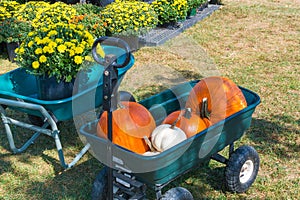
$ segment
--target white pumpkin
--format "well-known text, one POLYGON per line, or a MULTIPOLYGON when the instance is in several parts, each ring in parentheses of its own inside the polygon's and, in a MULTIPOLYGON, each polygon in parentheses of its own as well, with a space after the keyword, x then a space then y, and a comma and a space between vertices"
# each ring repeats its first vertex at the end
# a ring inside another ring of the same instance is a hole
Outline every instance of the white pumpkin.
POLYGON ((187 139, 186 134, 180 128, 173 126, 169 124, 164 124, 157 126, 154 130, 151 135, 151 141, 153 146, 157 151, 161 152, 166 150, 172 147, 186 139, 187 139))
POLYGON ((144 156, 153 156, 158 154, 161 152, 156 152, 148 151, 142 154, 144 156))

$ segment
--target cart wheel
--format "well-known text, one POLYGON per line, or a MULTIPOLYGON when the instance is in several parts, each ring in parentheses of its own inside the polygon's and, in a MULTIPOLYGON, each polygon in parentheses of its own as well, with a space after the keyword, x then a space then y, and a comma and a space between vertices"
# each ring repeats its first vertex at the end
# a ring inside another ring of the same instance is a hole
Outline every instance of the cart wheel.
POLYGON ((92 191, 92 200, 106 200, 107 190, 108 190, 107 175, 107 167, 104 167, 97 176, 93 184, 92 191))
POLYGON ((226 184, 229 190, 233 192, 242 193, 248 190, 248 188, 252 185, 255 180, 258 173, 259 167, 260 162, 258 153, 256 151, 253 147, 249 146, 242 146, 235 150, 230 157, 226 167, 225 172, 226 184))
POLYGON ((173 188, 167 191, 160 199, 161 200, 193 200, 193 197, 191 193, 186 189, 182 187, 177 187, 173 188))
POLYGON ((130 92, 124 91, 119 91, 120 101, 125 101, 136 102, 135 98, 134 97, 130 92))
POLYGON ((31 124, 38 126, 42 126, 44 123, 44 121, 41 117, 33 115, 28 114, 28 118, 31 124))

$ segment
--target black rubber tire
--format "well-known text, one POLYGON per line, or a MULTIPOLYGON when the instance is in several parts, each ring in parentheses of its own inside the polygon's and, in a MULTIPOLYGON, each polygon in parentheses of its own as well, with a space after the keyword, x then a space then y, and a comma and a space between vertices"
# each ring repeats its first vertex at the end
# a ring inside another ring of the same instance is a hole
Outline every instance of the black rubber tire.
POLYGON ((33 115, 28 114, 28 118, 31 124, 38 126, 42 126, 44 123, 44 121, 41 117, 33 115))
POLYGON ((182 187, 177 187, 173 188, 169 190, 163 195, 162 196, 160 199, 161 200, 193 200, 193 197, 191 193, 186 189, 182 187))
POLYGON ((134 97, 130 92, 124 91, 119 91, 119 95, 120 101, 125 101, 136 102, 136 101, 134 97))
POLYGON ((242 193, 248 190, 251 185, 252 185, 256 178, 258 173, 260 162, 259 156, 255 149, 253 147, 249 146, 241 146, 232 153, 227 163, 226 170, 225 168, 225 173, 226 185, 229 191, 236 193, 242 193))
POLYGON ((93 184, 91 196, 92 196, 92 200, 106 200, 107 198, 108 185, 107 180, 108 173, 107 171, 107 167, 103 167, 97 176, 93 184))

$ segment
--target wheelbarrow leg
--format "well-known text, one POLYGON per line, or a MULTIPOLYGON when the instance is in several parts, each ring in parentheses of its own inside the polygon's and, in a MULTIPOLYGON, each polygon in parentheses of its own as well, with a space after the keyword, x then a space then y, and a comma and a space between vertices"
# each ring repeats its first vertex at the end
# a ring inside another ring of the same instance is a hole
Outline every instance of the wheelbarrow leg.
MULTIPOLYGON (((39 137, 41 133, 40 132, 36 132, 32 135, 30 139, 26 141, 21 148, 17 148, 15 145, 13 134, 12 135, 11 129, 9 125, 11 122, 12 121, 18 125, 19 124, 23 124, 15 120, 11 119, 7 117, 6 117, 4 108, 0 105, 1 117, 1 118, 3 122, 8 140, 10 147, 10 148, 13 152, 14 153, 20 153, 26 150, 30 145, 34 143, 35 140, 39 137)), ((43 127, 46 126, 45 124, 43 127)))
POLYGON ((65 159, 64 154, 62 149, 62 145, 59 136, 59 131, 57 130, 53 132, 53 137, 55 141, 56 146, 59 158, 61 165, 63 168, 68 169, 74 166, 81 158, 89 149, 90 148, 90 144, 88 142, 82 149, 68 165, 65 161, 65 159))
POLYGON ((5 128, 8 140, 10 147, 14 154, 15 153, 21 153, 27 149, 30 145, 34 143, 35 140, 39 137, 41 133, 37 132, 33 134, 31 138, 25 142, 23 146, 20 148, 16 148, 14 140, 10 127, 8 123, 4 123, 5 128))
POLYGON ((0 108, 1 118, 4 124, 5 129, 10 147, 13 153, 20 153, 26 150, 40 135, 40 134, 44 134, 51 137, 55 140, 56 147, 57 149, 60 162, 63 168, 68 169, 75 165, 83 155, 87 152, 90 147, 90 144, 86 144, 83 148, 75 157, 71 163, 67 164, 65 160, 59 135, 59 131, 57 127, 57 122, 55 119, 43 106, 35 104, 0 98, 0 108), (11 118, 7 116, 5 111, 4 106, 7 106, 23 108, 39 112, 43 117, 45 119, 42 127, 27 123, 11 118), (11 132, 10 124, 11 124, 36 132, 19 148, 16 147, 12 131, 11 132))

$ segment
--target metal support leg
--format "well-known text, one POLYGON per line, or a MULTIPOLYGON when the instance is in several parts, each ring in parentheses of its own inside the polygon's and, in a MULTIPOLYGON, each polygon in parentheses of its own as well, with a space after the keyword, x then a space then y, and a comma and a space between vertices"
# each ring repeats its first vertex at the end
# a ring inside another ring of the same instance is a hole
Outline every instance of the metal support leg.
POLYGON ((0 98, 0 106, 1 118, 3 122, 10 147, 13 153, 20 153, 24 151, 42 134, 48 135, 54 139, 58 153, 59 159, 62 167, 66 169, 70 168, 76 164, 83 155, 87 152, 90 147, 90 144, 86 144, 83 148, 75 157, 71 163, 67 164, 64 157, 62 146, 59 136, 59 131, 57 127, 56 121, 54 119, 50 114, 43 106, 35 104, 0 98), (6 112, 2 105, 10 107, 17 107, 40 112, 45 120, 45 124, 41 127, 26 123, 6 116, 6 112), (11 124, 34 131, 36 132, 19 148, 16 147, 12 131, 11 132, 10 124, 11 124), (50 126, 50 128, 46 128, 50 126))
POLYGON ((84 146, 82 150, 78 153, 72 161, 68 164, 65 161, 65 159, 63 151, 61 142, 59 137, 59 133, 58 131, 54 131, 53 135, 53 139, 54 138, 57 150, 60 162, 63 167, 63 168, 68 169, 74 166, 80 159, 89 149, 90 148, 90 144, 88 143, 84 146))
MULTIPOLYGON (((218 162, 225 164, 227 164, 228 160, 228 159, 221 155, 217 153, 217 154, 212 155, 211 158, 212 159, 218 162)), ((229 146, 229 158, 231 155, 234 151, 234 143, 231 143, 229 146)))
MULTIPOLYGON (((33 144, 36 139, 40 136, 41 132, 39 132, 40 127, 38 127, 25 123, 7 117, 4 108, 1 106, 0 105, 1 118, 4 124, 5 129, 8 140, 10 147, 14 154, 15 153, 20 153, 24 151, 32 144, 33 144), (14 138, 9 124, 14 124, 18 126, 24 127, 36 131, 31 137, 31 138, 26 141, 20 148, 17 148, 15 145, 14 138)), ((48 123, 45 123, 42 127, 42 129, 46 129, 44 128, 48 126, 48 123)), ((50 134, 52 132, 48 131, 44 133, 50 134)))

